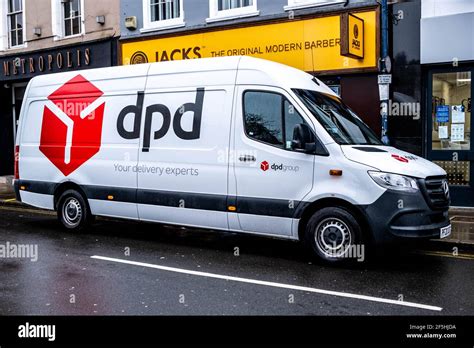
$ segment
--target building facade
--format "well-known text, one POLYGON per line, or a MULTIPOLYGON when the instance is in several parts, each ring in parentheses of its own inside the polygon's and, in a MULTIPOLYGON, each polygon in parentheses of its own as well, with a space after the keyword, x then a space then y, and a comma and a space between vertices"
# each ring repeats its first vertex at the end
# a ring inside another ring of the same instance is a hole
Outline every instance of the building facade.
POLYGON ((392 47, 393 69, 392 102, 399 112, 403 108, 403 113, 392 113, 389 118, 389 136, 392 144, 423 156, 443 167, 448 174, 452 203, 456 206, 474 206, 474 150, 471 145, 472 103, 473 90, 471 82, 474 64, 474 2, 469 0, 418 0, 393 5, 392 47))
POLYGON ((377 79, 380 41, 379 6, 377 0, 190 0, 121 0, 121 19, 120 64, 134 64, 147 62, 241 55, 247 55, 279 62, 316 74, 342 96, 348 105, 361 115, 376 132, 380 132, 380 106, 377 79), (343 51, 350 36, 360 45, 358 55, 343 51), (360 30, 351 22, 350 29, 344 32, 342 23, 354 20, 361 20, 360 30))
MULTIPOLYGON (((378 134, 381 129, 381 107, 378 81, 380 54, 380 10, 379 1, 333 0, 122 0, 121 16, 120 64, 125 64, 234 55, 248 55, 281 62, 315 74, 334 89, 378 134), (362 55, 345 55, 343 46, 351 32, 343 29, 346 14, 363 20, 363 33, 358 33, 363 42, 362 55)), ((470 0, 398 0, 389 3, 389 53, 392 77, 388 108, 388 134, 391 145, 434 161, 447 170, 454 206, 473 206, 473 149, 470 144, 472 87, 471 82, 474 57, 474 2, 470 0)))
POLYGON ((428 159, 434 161, 447 171, 453 197, 453 204, 460 206, 474 206, 474 148, 471 142, 472 108, 473 89, 472 84, 472 78, 474 71, 474 1, 464 0, 453 0, 448 2, 439 0, 422 0, 421 35, 421 57, 423 89, 425 98, 424 105, 426 111, 425 134, 425 153, 428 159))
POLYGON ((0 175, 13 175, 13 164, 14 142, 21 105, 28 81, 37 75, 117 65, 117 40, 120 34, 120 3, 116 0, 0 0, 0 97, 2 101, 2 107, 0 111, 0 175))

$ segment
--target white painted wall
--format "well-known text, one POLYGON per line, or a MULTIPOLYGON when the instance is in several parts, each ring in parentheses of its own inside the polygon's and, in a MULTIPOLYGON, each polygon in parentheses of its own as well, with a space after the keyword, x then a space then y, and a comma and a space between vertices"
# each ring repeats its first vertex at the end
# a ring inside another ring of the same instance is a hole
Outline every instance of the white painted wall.
POLYGON ((442 16, 465 13, 474 12, 474 0, 422 0, 422 18, 437 17, 442 16))

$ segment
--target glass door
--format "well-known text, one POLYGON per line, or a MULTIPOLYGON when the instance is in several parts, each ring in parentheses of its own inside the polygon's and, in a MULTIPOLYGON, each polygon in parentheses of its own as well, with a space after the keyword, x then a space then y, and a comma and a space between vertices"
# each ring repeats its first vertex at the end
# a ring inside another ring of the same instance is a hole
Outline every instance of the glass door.
POLYGON ((473 171, 474 149, 471 140, 472 110, 472 101, 473 93, 472 82, 473 68, 434 70, 429 73, 429 82, 428 115, 427 119, 428 125, 428 158, 443 168, 447 171, 451 194, 452 206, 474 206, 474 192, 473 171))
POLYGON ((13 84, 12 89, 12 106, 13 122, 14 142, 16 138, 16 134, 18 127, 19 120, 23 99, 26 91, 27 85, 27 83, 19 83, 17 84, 13 84))

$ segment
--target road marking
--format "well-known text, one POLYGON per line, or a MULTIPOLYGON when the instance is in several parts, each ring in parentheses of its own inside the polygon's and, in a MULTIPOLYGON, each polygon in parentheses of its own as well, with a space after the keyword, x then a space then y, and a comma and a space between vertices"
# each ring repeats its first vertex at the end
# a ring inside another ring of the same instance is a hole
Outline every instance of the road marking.
POLYGON ((470 260, 474 260, 474 255, 466 254, 461 254, 455 255, 452 253, 447 252, 431 251, 421 251, 423 252, 419 252, 416 254, 431 256, 445 257, 450 258, 459 259, 470 260))
POLYGON ((93 259, 119 263, 150 268, 177 273, 197 276, 238 282, 265 286, 277 288, 281 288, 300 291, 323 294, 328 295, 349 298, 395 305, 409 307, 424 309, 434 311, 442 311, 441 307, 401 301, 382 298, 363 295, 340 292, 307 287, 293 285, 281 283, 271 282, 245 278, 195 271, 146 263, 132 261, 95 255, 90 257, 93 259))
POLYGON ((7 203, 9 202, 13 202, 16 201, 16 198, 12 198, 14 199, 9 199, 3 201, 7 203))

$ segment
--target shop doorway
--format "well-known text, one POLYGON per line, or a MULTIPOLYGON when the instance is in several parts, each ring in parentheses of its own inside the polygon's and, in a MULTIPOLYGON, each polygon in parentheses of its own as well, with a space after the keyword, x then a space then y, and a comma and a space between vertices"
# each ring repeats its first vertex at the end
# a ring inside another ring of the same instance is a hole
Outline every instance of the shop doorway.
POLYGON ((13 126, 13 130, 14 140, 13 147, 15 144, 16 136, 19 123, 19 119, 21 110, 22 103, 24 98, 27 86, 27 83, 18 83, 12 85, 12 104, 13 126))
POLYGON ((474 67, 454 69, 438 69, 430 71, 428 75, 428 101, 427 154, 429 159, 445 169, 448 174, 448 181, 450 186, 452 203, 453 206, 474 206, 474 146, 471 141, 472 109, 472 99, 473 95, 472 78, 474 71, 474 67))

